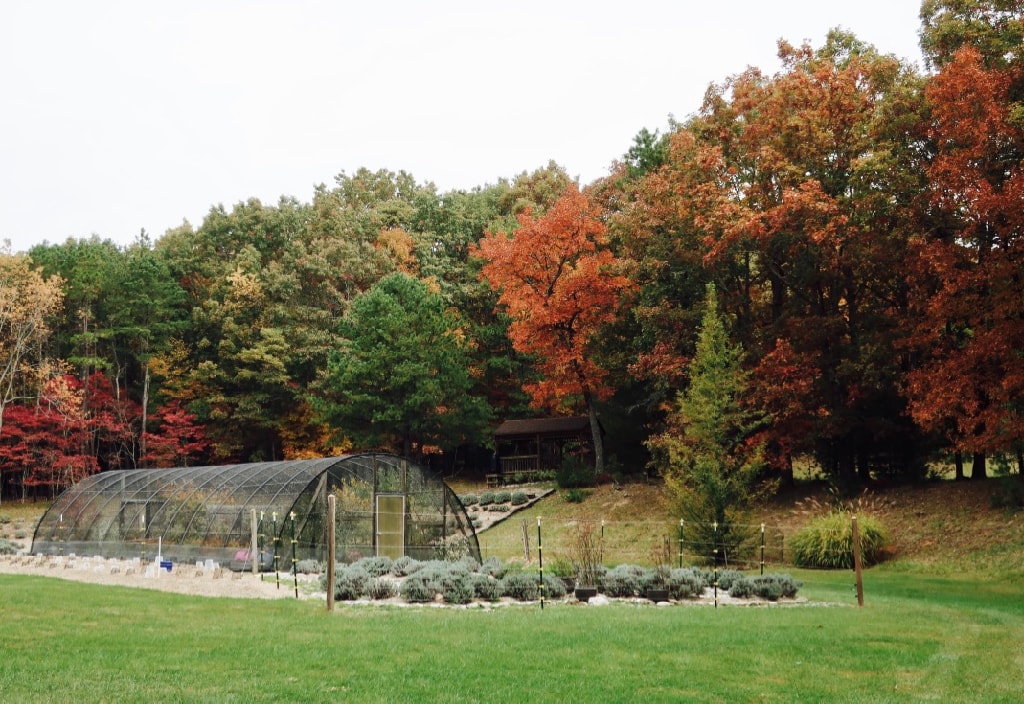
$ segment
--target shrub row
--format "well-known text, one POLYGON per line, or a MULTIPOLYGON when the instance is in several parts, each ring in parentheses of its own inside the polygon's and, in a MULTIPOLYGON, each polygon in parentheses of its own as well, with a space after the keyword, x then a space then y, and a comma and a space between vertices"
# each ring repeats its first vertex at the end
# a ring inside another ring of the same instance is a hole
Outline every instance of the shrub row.
POLYGON ((641 596, 651 589, 668 589, 670 599, 680 600, 699 596, 708 584, 700 572, 690 568, 673 569, 666 573, 662 570, 639 567, 635 565, 623 564, 608 570, 601 580, 601 591, 609 597, 627 598, 641 596))
MULTIPOLYGON (((478 568, 464 561, 454 562, 431 561, 418 564, 416 569, 403 569, 406 578, 400 584, 386 575, 373 576, 366 568, 364 560, 348 565, 338 564, 335 574, 335 601, 348 601, 366 598, 377 600, 387 599, 399 595, 406 601, 413 603, 426 603, 435 601, 439 596, 447 604, 464 604, 476 599, 496 601, 505 596, 524 601, 537 600, 540 594, 538 573, 518 571, 507 571, 492 563, 486 563, 478 568)), ((545 598, 562 598, 566 593, 564 583, 552 575, 544 575, 545 598)), ((326 575, 322 575, 320 582, 322 588, 326 588, 326 575)))
MULTIPOLYGON (((493 556, 478 565, 470 557, 454 561, 418 561, 408 557, 392 560, 382 557, 365 557, 351 564, 338 564, 335 575, 335 599, 341 601, 367 598, 380 600, 398 596, 411 603, 427 603, 440 599, 449 604, 464 604, 474 600, 495 601, 505 597, 521 601, 534 601, 540 598, 539 573, 524 570, 518 563, 506 564, 493 556), (399 585, 398 577, 405 577, 399 585)), ((657 569, 622 563, 610 569, 600 568, 599 590, 611 598, 641 597, 650 589, 667 589, 671 600, 683 600, 698 597, 717 580, 718 588, 737 598, 758 597, 774 601, 795 596, 802 584, 784 573, 749 577, 736 570, 713 571, 699 568, 657 569)), ((552 569, 544 574, 544 597, 558 600, 566 595, 565 582, 552 569)), ((321 575, 321 587, 326 589, 326 575, 321 575)))
POLYGON ((728 591, 729 595, 736 598, 746 598, 759 597, 771 601, 776 601, 781 598, 791 598, 795 596, 803 583, 798 580, 794 580, 789 574, 769 574, 752 577, 742 577, 733 581, 728 591))
POLYGON ((459 497, 462 504, 466 507, 478 505, 482 507, 488 507, 492 510, 510 510, 508 506, 503 505, 521 506, 529 501, 529 497, 525 491, 519 490, 512 491, 506 490, 486 491, 479 495, 469 493, 459 497))

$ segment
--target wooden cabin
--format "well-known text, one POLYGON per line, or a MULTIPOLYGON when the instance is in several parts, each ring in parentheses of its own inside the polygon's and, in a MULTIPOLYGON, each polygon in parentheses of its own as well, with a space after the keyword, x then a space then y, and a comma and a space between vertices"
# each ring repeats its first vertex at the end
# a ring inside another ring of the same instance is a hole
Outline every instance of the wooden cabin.
POLYGON ((589 418, 584 416, 507 420, 500 424, 494 433, 496 452, 496 464, 488 478, 488 484, 514 483, 536 479, 544 473, 557 470, 566 456, 574 454, 581 454, 593 463, 592 435, 589 418))

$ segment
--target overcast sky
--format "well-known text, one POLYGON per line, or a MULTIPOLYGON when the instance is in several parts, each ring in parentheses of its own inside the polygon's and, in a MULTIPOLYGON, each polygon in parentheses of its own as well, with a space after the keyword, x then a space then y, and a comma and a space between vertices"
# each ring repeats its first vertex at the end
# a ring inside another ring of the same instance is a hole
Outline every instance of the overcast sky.
POLYGON ((284 194, 308 203, 316 185, 361 168, 403 170, 443 191, 481 186, 556 162, 585 184, 600 177, 630 146, 640 128, 665 129, 670 114, 681 120, 698 109, 706 87, 752 65, 774 73, 777 39, 820 46, 829 28, 841 26, 883 51, 920 64, 918 0, 734 0, 727 2, 560 0, 502 2, 470 1, 206 1, 4 0, 0 6, 0 240, 9 239, 15 253, 38 243, 97 235, 127 244, 144 228, 154 239, 186 220, 198 227, 211 207, 256 197, 272 205, 284 194))

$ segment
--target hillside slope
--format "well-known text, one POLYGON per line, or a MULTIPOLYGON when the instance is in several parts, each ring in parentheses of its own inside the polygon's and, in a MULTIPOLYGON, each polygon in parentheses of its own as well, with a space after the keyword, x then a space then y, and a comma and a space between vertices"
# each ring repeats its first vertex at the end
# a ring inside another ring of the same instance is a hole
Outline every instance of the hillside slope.
MULTIPOLYGON (((846 503, 858 513, 879 518, 890 534, 892 564, 920 567, 933 571, 988 571, 1024 573, 1024 512, 992 507, 992 496, 999 486, 998 482, 942 482, 873 489, 846 503)), ((564 556, 572 527, 578 521, 602 522, 608 538, 609 561, 649 562, 651 550, 665 537, 672 541, 677 534, 678 519, 670 509, 662 486, 655 484, 629 484, 621 487, 603 486, 592 489, 582 503, 567 502, 565 492, 557 492, 480 534, 482 553, 507 558, 524 557, 524 527, 528 541, 535 545, 537 518, 543 523, 547 556, 556 553, 564 556)), ((779 494, 751 513, 752 526, 763 522, 769 534, 781 533, 785 541, 815 516, 830 510, 830 495, 822 484, 811 483, 779 494)))

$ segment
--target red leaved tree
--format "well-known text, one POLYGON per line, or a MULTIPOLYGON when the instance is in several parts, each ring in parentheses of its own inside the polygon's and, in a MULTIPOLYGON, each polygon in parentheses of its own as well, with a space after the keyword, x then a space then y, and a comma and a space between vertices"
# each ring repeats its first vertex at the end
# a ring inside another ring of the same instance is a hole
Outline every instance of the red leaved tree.
POLYGON ((516 351, 533 356, 541 380, 523 385, 535 407, 563 411, 582 404, 590 419, 597 472, 604 468, 603 445, 594 403, 610 396, 614 390, 607 382, 608 373, 592 354, 600 331, 615 320, 625 297, 632 290, 630 281, 621 271, 621 263, 610 250, 600 208, 573 184, 545 214, 535 219, 529 211, 518 216, 519 228, 511 235, 503 232, 487 233, 474 252, 486 260, 481 274, 499 294, 499 303, 511 318, 508 335, 516 351))
POLYGON ((933 111, 931 136, 938 150, 927 171, 932 185, 928 235, 919 239, 914 281, 916 325, 913 343, 925 360, 909 376, 910 409, 915 421, 930 430, 944 432, 958 450, 975 453, 975 477, 984 478, 984 453, 1019 449, 1024 435, 1024 359, 1021 352, 1024 335, 1024 248, 1024 122, 1013 96, 1024 90, 1024 71, 1012 68, 987 68, 982 56, 973 46, 960 49, 930 84, 927 95, 933 111))
POLYGON ((115 389, 109 377, 101 372, 94 372, 87 380, 85 402, 92 428, 92 451, 104 469, 121 469, 134 467, 142 412, 140 404, 129 398, 126 391, 120 387, 115 389))
POLYGON ((169 467, 186 466, 206 452, 210 444, 205 437, 202 426, 197 423, 197 417, 191 413, 178 400, 174 400, 156 410, 155 419, 158 426, 158 431, 144 433, 146 452, 142 459, 143 464, 152 467, 169 467))
POLYGON ((44 488, 52 496, 99 470, 96 458, 90 451, 90 440, 92 425, 83 408, 83 391, 81 381, 71 376, 59 375, 50 378, 45 384, 36 403, 11 405, 5 409, 4 416, 8 424, 0 441, 0 464, 20 470, 23 495, 30 488, 44 488))

